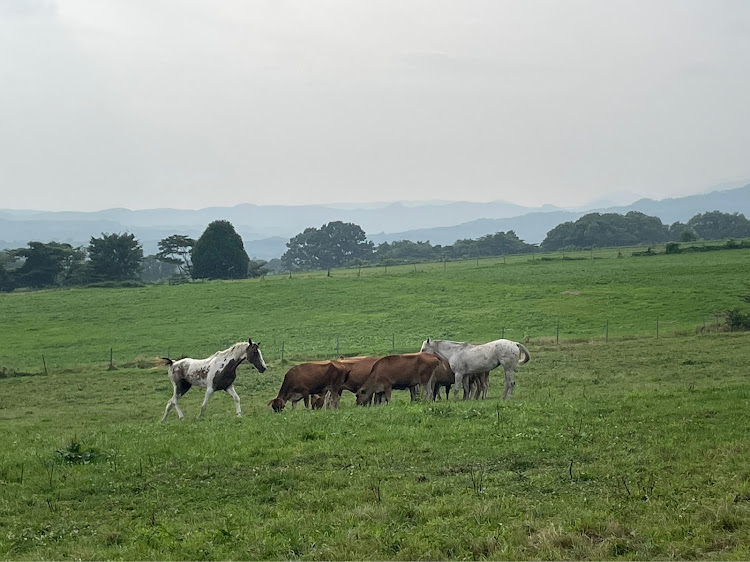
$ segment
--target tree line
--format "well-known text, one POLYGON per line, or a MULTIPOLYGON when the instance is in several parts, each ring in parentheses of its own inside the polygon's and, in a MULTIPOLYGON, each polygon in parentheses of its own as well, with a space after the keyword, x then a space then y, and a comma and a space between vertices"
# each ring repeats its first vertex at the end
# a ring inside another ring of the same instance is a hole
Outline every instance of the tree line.
POLYGON ((574 221, 563 223, 552 229, 539 246, 522 241, 513 230, 486 235, 476 239, 462 239, 445 246, 406 240, 382 243, 377 246, 367 239, 361 228, 354 223, 332 222, 317 228, 308 228, 287 242, 287 250, 280 260, 272 260, 268 266, 278 270, 327 269, 337 267, 367 264, 394 264, 421 261, 437 261, 532 253, 536 251, 561 251, 586 250, 595 247, 611 247, 662 243, 675 241, 688 242, 700 239, 706 240, 750 237, 750 221, 741 214, 731 214, 714 211, 696 215, 686 223, 676 222, 669 226, 663 224, 660 218, 632 211, 624 215, 613 213, 590 213, 574 221))
POLYGON ((239 235, 228 221, 219 220, 211 223, 197 241, 179 233, 159 241, 159 253, 144 258, 142 246, 133 234, 105 234, 91 238, 88 246, 74 247, 66 243, 29 241, 28 247, 8 250, 0 253, 0 291, 10 291, 20 288, 35 288, 137 283, 167 279, 235 279, 261 276, 269 271, 263 267, 266 262, 250 260, 239 235))
POLYGON ((30 241, 27 247, 0 252, 0 291, 11 291, 21 287, 38 288, 150 281, 200 279, 237 279, 262 276, 270 272, 298 271, 373 264, 387 265, 419 261, 437 261, 531 253, 537 251, 560 251, 670 242, 750 237, 750 221, 741 214, 713 211, 696 215, 686 223, 663 224, 659 218, 633 211, 623 215, 612 213, 590 213, 574 221, 563 223, 552 229, 540 245, 529 244, 520 239, 513 230, 486 235, 476 239, 461 239, 450 245, 433 245, 428 241, 415 242, 406 240, 382 243, 376 246, 357 224, 337 221, 306 229, 289 240, 285 255, 269 262, 249 259, 239 235, 229 221, 219 220, 211 223, 197 240, 181 234, 174 234, 160 241, 158 254, 144 257, 142 247, 133 234, 104 234, 91 238, 88 246, 74 248, 68 243, 30 241))

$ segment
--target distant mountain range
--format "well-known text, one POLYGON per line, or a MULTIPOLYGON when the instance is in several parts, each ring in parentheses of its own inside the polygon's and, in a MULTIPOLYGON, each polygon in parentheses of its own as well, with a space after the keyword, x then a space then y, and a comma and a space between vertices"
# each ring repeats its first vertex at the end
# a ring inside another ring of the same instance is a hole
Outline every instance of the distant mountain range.
POLYGON ((233 207, 214 207, 196 210, 158 209, 141 210, 111 209, 95 212, 57 212, 0 210, 0 249, 24 247, 31 241, 50 242, 67 242, 74 246, 88 245, 90 238, 106 233, 133 233, 143 246, 145 255, 157 253, 159 241, 174 233, 198 238, 210 222, 221 219, 231 222, 244 241, 249 256, 268 260, 280 256, 286 251, 286 241, 308 227, 319 227, 328 222, 338 220, 359 224, 375 244, 396 240, 429 241, 433 244, 447 245, 464 238, 475 238, 501 231, 514 230, 519 237, 529 243, 540 243, 551 229, 564 222, 573 221, 590 212, 612 212, 624 214, 629 211, 638 211, 660 218, 666 225, 678 221, 685 222, 696 214, 709 211, 738 212, 750 217, 750 184, 743 187, 716 191, 705 194, 659 200, 641 199, 630 205, 572 211, 548 205, 540 207, 526 207, 501 202, 479 203, 464 202, 432 203, 399 202, 356 207, 315 205, 293 206, 241 204, 233 207))

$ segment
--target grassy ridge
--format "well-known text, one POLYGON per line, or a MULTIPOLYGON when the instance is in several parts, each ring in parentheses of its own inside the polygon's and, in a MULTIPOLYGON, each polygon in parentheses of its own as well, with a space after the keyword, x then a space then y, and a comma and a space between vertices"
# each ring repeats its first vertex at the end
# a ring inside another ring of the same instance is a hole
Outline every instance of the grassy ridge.
POLYGON ((333 271, 331 278, 318 274, 229 282, 218 282, 169 286, 159 285, 136 289, 70 290, 0 295, 0 340, 0 365, 24 372, 39 372, 42 368, 41 354, 53 370, 108 362, 111 347, 118 365, 132 364, 139 357, 162 355, 202 357, 249 336, 262 341, 267 358, 279 358, 283 344, 288 358, 334 357, 338 340, 341 353, 388 353, 394 346, 398 350, 414 350, 426 336, 469 341, 484 341, 504 335, 515 340, 557 338, 558 323, 561 339, 603 338, 608 321, 610 338, 655 335, 658 317, 661 335, 691 333, 705 322, 713 323, 712 313, 736 306, 750 267, 750 250, 720 252, 640 258, 542 261, 538 259, 503 264, 503 260, 393 267, 356 276, 356 270, 333 271))

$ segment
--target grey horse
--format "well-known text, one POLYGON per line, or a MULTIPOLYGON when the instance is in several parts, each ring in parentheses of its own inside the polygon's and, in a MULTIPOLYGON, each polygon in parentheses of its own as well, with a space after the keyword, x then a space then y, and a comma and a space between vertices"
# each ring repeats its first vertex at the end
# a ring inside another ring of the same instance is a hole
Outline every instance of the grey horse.
POLYGON ((475 345, 464 342, 458 342, 446 340, 432 340, 428 338, 422 345, 421 351, 434 354, 447 361, 455 375, 454 398, 465 376, 487 372, 499 366, 503 367, 505 375, 505 387, 503 398, 511 398, 515 387, 514 374, 517 366, 527 363, 530 359, 530 355, 527 349, 520 343, 504 339, 495 340, 481 345, 475 345))

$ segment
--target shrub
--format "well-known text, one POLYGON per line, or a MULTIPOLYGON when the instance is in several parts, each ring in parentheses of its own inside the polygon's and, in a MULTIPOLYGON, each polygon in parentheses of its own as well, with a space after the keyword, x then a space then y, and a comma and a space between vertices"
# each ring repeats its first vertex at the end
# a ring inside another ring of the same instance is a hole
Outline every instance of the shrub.
POLYGON ((77 437, 73 437, 67 447, 56 451, 64 462, 72 464, 88 464, 103 456, 103 454, 98 448, 92 447, 84 449, 82 444, 77 437))
POLYGON ((737 308, 735 308, 726 312, 727 325, 728 325, 731 331, 745 331, 750 330, 750 312, 744 312, 737 308))

